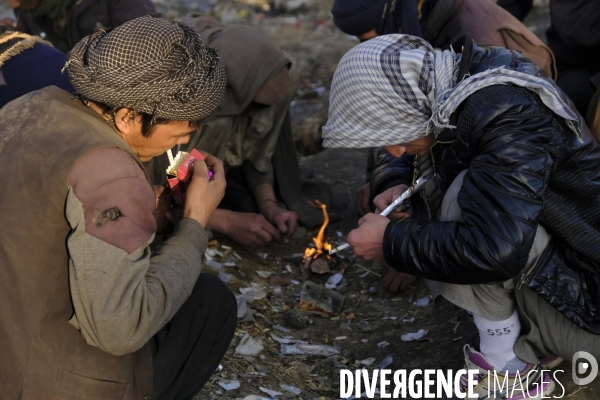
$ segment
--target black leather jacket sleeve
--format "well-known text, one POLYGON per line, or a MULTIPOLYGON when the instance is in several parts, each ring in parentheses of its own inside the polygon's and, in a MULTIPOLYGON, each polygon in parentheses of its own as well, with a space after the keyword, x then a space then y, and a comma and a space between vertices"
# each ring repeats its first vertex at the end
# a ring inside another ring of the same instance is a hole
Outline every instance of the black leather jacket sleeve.
POLYGON ((389 153, 385 149, 380 149, 377 155, 376 163, 371 176, 370 184, 372 200, 378 195, 390 188, 402 184, 412 185, 413 173, 413 161, 414 157, 406 154, 399 158, 397 158, 389 153))
POLYGON ((468 131, 458 132, 453 147, 469 167, 457 199, 465 222, 435 222, 414 218, 400 222, 390 221, 384 235, 384 254, 387 263, 400 271, 438 281, 465 284, 501 282, 514 277, 525 267, 543 205, 543 195, 548 185, 554 161, 547 150, 553 138, 553 119, 549 111, 524 89, 510 89, 497 86, 480 90, 468 99, 460 116, 458 126, 468 127, 468 131))

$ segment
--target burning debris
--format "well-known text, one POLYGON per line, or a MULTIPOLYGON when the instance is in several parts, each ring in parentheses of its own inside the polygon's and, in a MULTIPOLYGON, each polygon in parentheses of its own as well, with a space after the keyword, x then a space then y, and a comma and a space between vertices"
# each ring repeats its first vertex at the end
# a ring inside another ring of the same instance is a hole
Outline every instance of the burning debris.
POLYGON ((326 205, 316 200, 313 204, 316 208, 321 208, 323 213, 324 221, 316 237, 312 238, 313 244, 306 248, 302 261, 303 277, 306 279, 310 273, 310 271, 320 274, 330 272, 329 261, 331 259, 328 253, 332 249, 332 245, 329 243, 325 234, 327 226, 329 225, 329 218, 326 205), (325 255, 325 257, 320 256, 325 255))

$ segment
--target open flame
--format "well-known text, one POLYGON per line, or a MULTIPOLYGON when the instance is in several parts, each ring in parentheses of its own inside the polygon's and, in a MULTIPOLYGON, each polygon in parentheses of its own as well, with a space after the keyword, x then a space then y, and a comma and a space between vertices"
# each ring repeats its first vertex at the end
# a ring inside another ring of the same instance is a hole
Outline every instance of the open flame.
POLYGON ((317 199, 313 204, 316 208, 321 208, 323 213, 324 218, 324 222, 321 227, 319 231, 317 236, 312 239, 316 247, 307 247, 304 254, 303 263, 309 258, 315 259, 319 257, 321 254, 325 253, 328 259, 330 258, 328 252, 332 249, 332 245, 328 242, 325 236, 325 230, 329 223, 329 217, 327 212, 326 205, 321 203, 317 199))

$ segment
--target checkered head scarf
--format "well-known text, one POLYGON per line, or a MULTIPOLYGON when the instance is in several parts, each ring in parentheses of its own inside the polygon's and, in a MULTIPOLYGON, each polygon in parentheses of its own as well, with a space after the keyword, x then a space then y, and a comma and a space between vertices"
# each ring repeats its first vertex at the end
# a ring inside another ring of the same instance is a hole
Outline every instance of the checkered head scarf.
POLYGON ((323 130, 324 147, 358 148, 386 146, 404 143, 423 137, 432 132, 437 136, 444 128, 456 128, 449 124, 451 116, 461 103, 476 91, 488 86, 509 83, 533 90, 552 111, 565 119, 574 132, 579 136, 578 117, 565 103, 553 81, 501 67, 489 70, 467 77, 457 84, 458 65, 462 56, 451 51, 434 50, 424 39, 407 35, 394 34, 376 37, 353 48, 340 61, 333 78, 330 100, 329 119, 323 130))
POLYGON ((68 53, 66 66, 73 86, 81 97, 109 106, 113 110, 125 107, 135 111, 170 120, 193 121, 204 119, 217 108, 224 93, 226 80, 223 65, 215 50, 204 46, 200 37, 192 28, 180 23, 150 16, 145 16, 125 23, 113 29, 99 31, 83 39, 68 53))

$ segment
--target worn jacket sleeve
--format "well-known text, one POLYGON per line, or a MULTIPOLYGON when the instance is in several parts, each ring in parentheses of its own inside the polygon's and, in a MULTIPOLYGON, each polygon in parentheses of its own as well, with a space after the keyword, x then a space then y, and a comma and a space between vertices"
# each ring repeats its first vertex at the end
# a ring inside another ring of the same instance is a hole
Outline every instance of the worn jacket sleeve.
POLYGON ((390 188, 402 184, 410 185, 412 183, 413 171, 413 156, 406 154, 399 158, 395 157, 382 148, 377 154, 375 166, 373 170, 370 183, 372 199, 390 188))
POLYGON ((70 258, 69 269, 70 289, 75 312, 70 323, 80 330, 87 343, 111 354, 122 355, 138 350, 171 319, 190 294, 199 275, 207 239, 203 227, 195 220, 185 219, 180 222, 174 233, 154 255, 148 247, 154 237, 156 223, 152 213, 156 205, 154 193, 139 165, 125 152, 116 148, 102 148, 94 150, 77 160, 70 175, 66 207, 66 217, 72 229, 67 241, 70 258))
POLYGON ((470 152, 471 160, 457 199, 465 222, 433 222, 415 218, 400 222, 389 222, 384 237, 384 252, 386 261, 400 271, 438 281, 465 284, 501 282, 514 277, 526 266, 528 254, 532 246, 553 164, 548 148, 553 136, 553 119, 549 111, 537 103, 533 95, 520 90, 498 89, 508 93, 502 96, 489 96, 494 102, 488 102, 485 95, 474 95, 469 100, 460 118, 467 118, 458 125, 470 127, 469 132, 458 132, 457 138, 464 137, 463 150, 470 152))

